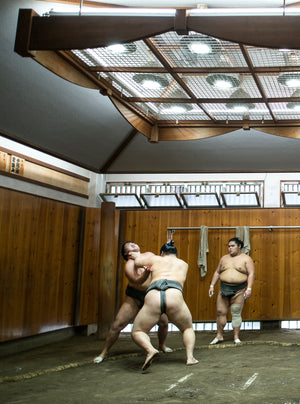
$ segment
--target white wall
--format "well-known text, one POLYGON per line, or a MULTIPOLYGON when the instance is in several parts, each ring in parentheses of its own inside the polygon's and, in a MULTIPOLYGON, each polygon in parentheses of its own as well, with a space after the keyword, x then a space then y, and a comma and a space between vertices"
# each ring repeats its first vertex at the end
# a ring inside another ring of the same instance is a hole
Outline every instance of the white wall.
POLYGON ((88 191, 89 197, 88 199, 59 191, 17 179, 0 175, 0 186, 11 189, 44 197, 82 206, 88 206, 93 207, 97 206, 96 198, 99 190, 103 187, 103 175, 100 175, 57 158, 18 143, 0 136, 0 146, 15 152, 35 159, 40 161, 85 177, 90 179, 88 191))
POLYGON ((49 155, 0 136, 0 146, 5 148, 65 170, 72 172, 90 179, 89 186, 89 199, 83 198, 67 193, 62 192, 9 177, 0 175, 0 186, 57 200, 82 206, 93 207, 100 207, 101 201, 98 196, 100 192, 105 192, 105 182, 200 182, 221 181, 225 182, 230 181, 264 181, 264 208, 271 208, 280 207, 280 181, 300 181, 300 172, 294 173, 283 172, 279 173, 221 173, 201 174, 197 173, 181 174, 98 174, 72 164, 49 155))

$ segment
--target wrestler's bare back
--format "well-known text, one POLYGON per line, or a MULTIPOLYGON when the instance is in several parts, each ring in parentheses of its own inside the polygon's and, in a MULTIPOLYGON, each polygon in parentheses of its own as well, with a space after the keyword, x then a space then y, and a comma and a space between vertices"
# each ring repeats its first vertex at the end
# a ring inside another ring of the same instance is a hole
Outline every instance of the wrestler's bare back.
POLYGON ((137 266, 145 265, 149 266, 150 275, 151 283, 155 282, 161 279, 166 279, 175 281, 179 283, 183 286, 186 279, 188 268, 188 264, 182 260, 173 255, 157 256, 151 253, 145 253, 140 255, 136 258, 135 262, 137 266))
POLYGON ((220 276, 220 280, 224 282, 231 283, 235 283, 239 284, 247 280, 248 276, 248 266, 252 264, 252 259, 247 255, 243 253, 232 257, 230 254, 228 254, 222 257, 219 264, 218 271, 220 276))

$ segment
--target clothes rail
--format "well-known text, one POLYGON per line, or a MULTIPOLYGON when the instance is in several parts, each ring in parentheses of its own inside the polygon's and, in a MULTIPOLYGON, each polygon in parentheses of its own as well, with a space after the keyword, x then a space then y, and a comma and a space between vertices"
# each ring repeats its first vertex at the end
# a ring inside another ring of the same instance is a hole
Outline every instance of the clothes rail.
MULTIPOLYGON (((246 226, 250 229, 268 229, 269 231, 273 231, 273 229, 300 229, 300 226, 246 226)), ((168 240, 172 239, 172 236, 176 230, 199 230, 203 227, 199 226, 201 227, 167 227, 167 236, 168 240)), ((231 229, 235 229, 238 227, 245 227, 243 226, 229 226, 231 227, 225 226, 221 226, 223 227, 208 227, 209 230, 214 230, 231 229)))
MULTIPOLYGON (((300 226, 246 226, 250 229, 267 229, 271 230, 276 229, 281 229, 296 228, 294 229, 300 228, 300 226)), ((168 231, 177 230, 199 230, 202 228, 200 227, 168 227, 167 229, 168 231)), ((229 227, 223 226, 221 227, 208 227, 208 229, 235 229, 238 227, 245 227, 243 226, 231 226, 229 227)))

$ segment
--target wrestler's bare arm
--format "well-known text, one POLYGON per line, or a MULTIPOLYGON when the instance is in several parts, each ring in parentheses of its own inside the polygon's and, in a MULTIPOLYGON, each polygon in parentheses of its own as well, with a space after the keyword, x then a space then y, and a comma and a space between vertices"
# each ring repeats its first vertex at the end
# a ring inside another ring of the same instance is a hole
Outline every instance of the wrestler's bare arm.
POLYGON ((255 272, 255 268, 254 263, 251 257, 247 256, 246 267, 248 275, 247 282, 247 289, 245 293, 245 297, 248 298, 251 296, 252 288, 254 282, 255 272))
POLYGON ((131 252, 127 255, 134 260, 136 266, 139 267, 151 267, 153 264, 157 256, 154 254, 150 252, 142 253, 143 254, 136 252, 131 252))
POLYGON ((211 283, 213 285, 215 285, 217 282, 219 280, 222 266, 223 257, 222 257, 219 262, 218 266, 215 272, 214 273, 211 283))
POLYGON ((214 293, 214 286, 218 281, 220 277, 220 274, 222 266, 222 257, 214 274, 212 278, 209 290, 209 297, 212 297, 214 293))
POLYGON ((148 270, 143 267, 141 267, 137 266, 134 260, 129 258, 125 265, 125 275, 129 281, 129 282, 133 283, 140 284, 144 283, 148 277, 150 273, 148 270))

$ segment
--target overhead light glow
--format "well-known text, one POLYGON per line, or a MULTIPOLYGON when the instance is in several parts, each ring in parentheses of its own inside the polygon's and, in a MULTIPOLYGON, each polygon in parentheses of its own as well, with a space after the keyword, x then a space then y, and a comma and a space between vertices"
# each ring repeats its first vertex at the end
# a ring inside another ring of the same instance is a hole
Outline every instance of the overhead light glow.
POLYGON ((233 85, 231 81, 217 79, 217 81, 216 79, 213 85, 218 88, 223 89, 229 89, 233 87, 233 85))
POLYGON ((192 110, 193 108, 193 106, 189 104, 166 104, 161 106, 161 112, 163 113, 180 114, 185 113, 192 110))
POLYGON ((180 40, 182 50, 191 57, 191 54, 198 55, 206 55, 219 53, 221 50, 221 43, 218 39, 202 34, 195 33, 191 33, 188 35, 184 35, 180 40))
POLYGON ((241 113, 246 112, 249 110, 249 109, 246 104, 244 105, 237 105, 233 104, 233 106, 232 110, 235 112, 241 113))
POLYGON ((164 108, 163 111, 165 113, 176 113, 180 114, 181 113, 185 113, 186 111, 186 109, 182 106, 171 106, 168 108, 164 108))
POLYGON ((145 80, 140 84, 144 85, 142 86, 148 89, 157 89, 161 88, 161 84, 159 82, 152 80, 145 80))
POLYGON ((300 87, 300 79, 290 78, 292 79, 288 79, 286 82, 286 85, 289 87, 300 87))
POLYGON ((211 48, 208 44, 200 43, 193 43, 188 46, 190 50, 192 53, 201 54, 207 54, 211 53, 212 49, 211 48))
MULTIPOLYGON (((249 111, 250 110, 255 108, 254 104, 250 102, 235 101, 237 102, 231 103, 226 103, 226 108, 231 111, 238 113, 244 113, 249 111)), ((250 96, 246 91, 241 88, 235 90, 230 97, 231 99, 238 98, 242 98, 251 100, 250 96)))
POLYGON ((206 78, 206 81, 211 85, 219 89, 228 89, 236 87, 238 87, 240 84, 239 76, 236 74, 216 73, 211 73, 213 74, 209 74, 206 78))
POLYGON ((157 89, 164 88, 168 86, 169 82, 166 78, 158 75, 156 75, 149 73, 136 73, 138 74, 134 74, 133 79, 136 83, 141 84, 144 88, 156 90, 157 89))
POLYGON ((299 88, 300 88, 300 72, 285 72, 287 73, 283 73, 278 76, 278 82, 283 85, 288 87, 299 88))
MULTIPOLYGON (((299 112, 300 110, 300 102, 298 101, 291 101, 287 103, 287 108, 296 112, 299 112)), ((291 98, 295 97, 299 98, 300 96, 300 89, 298 89, 293 93, 291 98)))
POLYGON ((297 112, 300 112, 300 103, 292 102, 287 104, 287 108, 297 112))
POLYGON ((106 48, 108 50, 114 54, 121 54, 128 53, 132 53, 136 51, 136 46, 134 43, 131 43, 127 44, 115 44, 111 45, 106 48))

